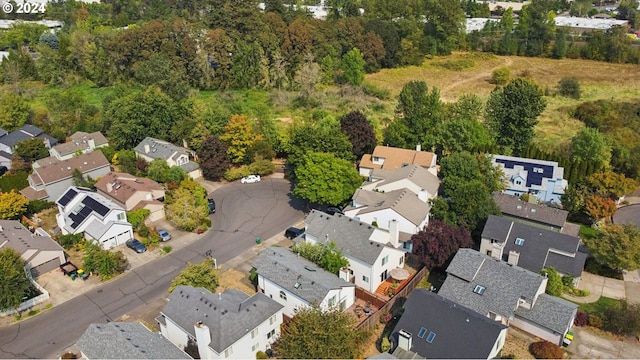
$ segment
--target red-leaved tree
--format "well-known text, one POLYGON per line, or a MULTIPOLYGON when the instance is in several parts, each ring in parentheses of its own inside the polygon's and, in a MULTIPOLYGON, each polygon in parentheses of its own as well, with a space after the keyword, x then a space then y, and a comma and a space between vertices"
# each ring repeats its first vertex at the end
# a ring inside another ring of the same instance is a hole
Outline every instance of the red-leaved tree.
POLYGON ((429 269, 437 268, 441 267, 456 253, 459 248, 469 248, 472 244, 472 239, 469 231, 462 226, 458 227, 450 225, 438 219, 434 219, 430 221, 429 226, 418 233, 413 235, 411 239, 413 244, 413 253, 417 255, 422 263, 429 269))

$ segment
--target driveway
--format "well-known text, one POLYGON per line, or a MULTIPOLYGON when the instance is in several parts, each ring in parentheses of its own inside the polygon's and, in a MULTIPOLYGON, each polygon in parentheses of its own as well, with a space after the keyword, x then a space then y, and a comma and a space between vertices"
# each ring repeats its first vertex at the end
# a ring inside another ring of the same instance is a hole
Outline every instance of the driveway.
MULTIPOLYGON (((212 228, 203 235, 190 234, 192 240, 179 239, 178 235, 167 244, 175 245, 173 251, 150 262, 136 267, 113 280, 84 290, 76 280, 78 293, 69 295, 70 299, 34 317, 8 327, 0 328, 0 358, 58 358, 63 350, 73 345, 91 323, 102 323, 116 320, 153 309, 159 309, 166 303, 167 291, 171 281, 183 269, 187 262, 196 263, 201 262, 209 250, 221 265, 256 246, 255 237, 267 239, 280 234, 288 227, 297 223, 303 219, 303 202, 290 196, 290 182, 280 179, 266 179, 253 185, 234 183, 216 190, 212 195, 217 204, 217 213, 212 216, 212 228), (187 242, 180 248, 182 240, 187 242)), ((58 280, 69 282, 69 278, 59 275, 58 280)))
POLYGON ((585 297, 576 297, 565 294, 564 297, 575 302, 582 303, 588 303, 595 302, 602 296, 615 299, 623 299, 627 298, 625 281, 605 277, 593 274, 583 271, 582 274, 578 289, 589 291, 589 296, 585 297))
POLYGON ((630 338, 622 340, 616 340, 604 338, 596 335, 584 328, 579 327, 575 327, 571 330, 574 332, 574 339, 567 349, 573 353, 571 357, 575 359, 640 359, 640 345, 636 339, 630 338))

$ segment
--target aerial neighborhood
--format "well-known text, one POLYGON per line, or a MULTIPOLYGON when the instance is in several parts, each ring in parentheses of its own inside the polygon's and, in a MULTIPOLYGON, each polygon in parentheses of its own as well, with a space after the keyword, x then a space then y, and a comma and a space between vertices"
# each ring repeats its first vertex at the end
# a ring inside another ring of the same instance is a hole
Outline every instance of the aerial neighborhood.
POLYGON ((117 359, 349 359, 640 358, 640 31, 640 5, 635 0, 533 0, 520 2, 435 0, 155 1, 73 0, 30 2, 0 0, 0 247, 0 358, 117 359))

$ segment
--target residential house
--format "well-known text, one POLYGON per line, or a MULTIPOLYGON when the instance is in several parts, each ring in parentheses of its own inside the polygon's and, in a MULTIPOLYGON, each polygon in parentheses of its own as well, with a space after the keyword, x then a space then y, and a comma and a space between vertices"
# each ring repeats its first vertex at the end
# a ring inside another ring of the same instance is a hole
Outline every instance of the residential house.
POLYGON ((374 292, 390 275, 391 270, 397 267, 403 267, 405 252, 397 248, 401 247, 397 226, 392 226, 392 231, 386 231, 361 221, 356 220, 340 214, 330 215, 313 209, 305 220, 305 238, 300 240, 314 244, 319 243, 326 244, 332 240, 349 262, 348 267, 340 271, 340 277, 370 292, 374 292))
POLYGON ((438 294, 450 300, 506 325, 516 327, 548 341, 560 345, 564 337, 573 325, 578 305, 545 293, 548 278, 518 266, 514 266, 471 249, 459 249, 447 269, 447 276, 438 294))
POLYGON ((573 277, 576 285, 579 281, 588 254, 579 251, 580 241, 579 237, 568 235, 517 222, 507 218, 490 215, 486 223, 481 236, 480 252, 501 260, 506 261, 510 264, 538 273, 544 268, 553 267, 562 275, 573 277))
POLYGON ((355 285, 344 280, 300 256, 282 247, 271 247, 262 251, 253 264, 258 276, 258 289, 264 294, 284 306, 283 313, 289 317, 295 316, 297 310, 316 304, 325 309, 336 307, 342 310, 349 308, 355 301, 355 285))
POLYGON ((527 193, 542 202, 561 203, 560 199, 569 183, 563 178, 564 174, 564 168, 559 166, 557 162, 539 160, 499 155, 490 155, 494 166, 498 167, 504 172, 504 178, 507 188, 503 192, 507 194, 516 195, 522 195, 527 193))
POLYGON ((107 249, 124 244, 128 240, 133 239, 133 232, 132 225, 127 220, 125 210, 103 196, 87 189, 71 186, 56 202, 59 212, 56 216, 58 226, 63 234, 75 234, 84 233, 85 239, 98 243, 102 248, 107 249))
POLYGON ((221 293, 214 294, 203 288, 196 288, 189 286, 178 286, 170 295, 167 304, 156 319, 160 327, 161 333, 175 345, 182 349, 195 342, 201 359, 255 359, 257 351, 266 351, 279 336, 283 318, 282 305, 259 292, 250 296, 240 290, 228 289, 221 293))
POLYGON ((146 137, 142 142, 137 145, 134 149, 138 157, 142 158, 149 162, 158 159, 165 160, 170 167, 177 166, 182 167, 189 176, 193 178, 203 177, 198 163, 190 161, 190 156, 193 156, 193 152, 185 148, 177 146, 165 141, 149 137, 146 137))
POLYGON ((409 296, 403 306, 404 311, 392 333, 392 343, 396 346, 393 355, 399 359, 489 359, 496 358, 502 349, 506 340, 507 326, 479 314, 473 310, 453 302, 425 289, 415 289, 409 296), (460 343, 462 338, 465 342, 463 347, 460 343))
POLYGON ((175 346, 162 335, 152 331, 139 322, 111 322, 106 324, 92 323, 75 344, 80 349, 82 359, 193 359, 187 353, 175 346))
POLYGON ((374 169, 382 169, 390 171, 396 170, 409 165, 418 165, 427 169, 435 175, 437 174, 436 163, 437 155, 431 152, 422 151, 419 144, 415 150, 404 149, 385 146, 376 146, 372 154, 364 154, 361 159, 359 165, 359 169, 360 175, 367 177, 371 174, 374 169))
POLYGON ((407 189, 424 199, 429 200, 437 196, 440 183, 439 178, 422 166, 416 165, 409 165, 395 170, 373 169, 367 179, 360 188, 368 191, 385 192, 402 189, 407 189))
POLYGON ((127 211, 130 211, 141 208, 147 209, 151 212, 147 220, 151 222, 160 220, 165 218, 164 205, 162 201, 165 195, 165 189, 158 183, 148 178, 137 177, 127 173, 109 172, 98 181, 95 185, 98 193, 110 199, 127 211))
POLYGON ((510 195, 497 192, 492 195, 495 202, 500 209, 503 217, 511 219, 518 222, 557 232, 560 232, 577 237, 580 229, 579 225, 567 222, 568 211, 557 208, 521 200, 519 195, 510 195))
POLYGON ((87 133, 78 131, 70 136, 65 143, 58 144, 49 149, 50 156, 56 157, 60 160, 66 160, 78 154, 88 153, 100 147, 109 146, 108 141, 104 135, 100 132, 87 133))
POLYGON ((3 166, 11 167, 11 162, 16 145, 20 142, 28 139, 37 137, 41 139, 48 149, 57 144, 57 139, 45 133, 40 129, 30 124, 26 124, 20 128, 8 134, 5 130, 0 129, 0 160, 3 166))
POLYGON ((30 200, 42 199, 53 201, 65 193, 68 188, 73 185, 72 173, 74 169, 78 169, 82 173, 85 178, 89 177, 96 179, 106 174, 110 171, 110 164, 101 151, 96 151, 65 160, 59 160, 54 157, 50 157, 36 161, 33 165, 33 172, 28 177, 29 186, 19 191, 30 200))
POLYGON ((0 220, 0 248, 5 247, 11 248, 18 252, 26 263, 26 267, 31 273, 34 278, 42 274, 58 268, 62 264, 66 262, 66 256, 62 247, 48 236, 43 236, 40 232, 32 233, 17 220, 0 220))

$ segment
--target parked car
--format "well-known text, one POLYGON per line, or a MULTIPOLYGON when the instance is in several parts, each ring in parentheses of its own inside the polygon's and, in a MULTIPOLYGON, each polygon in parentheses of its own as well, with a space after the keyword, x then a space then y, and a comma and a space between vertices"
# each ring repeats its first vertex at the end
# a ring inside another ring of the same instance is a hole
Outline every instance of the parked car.
POLYGON ((289 227, 285 232, 285 237, 289 239, 293 239, 303 234, 305 230, 294 227, 289 227))
POLYGON ((245 184, 246 183, 255 183, 261 181, 261 179, 259 175, 251 175, 244 177, 241 179, 241 183, 245 184))
POLYGON ((209 214, 211 214, 215 213, 216 209, 215 201, 213 199, 209 198, 208 201, 209 214))
POLYGON ((172 237, 171 236, 166 230, 162 229, 157 229, 157 232, 160 237, 161 241, 163 241, 163 242, 171 240, 172 237))
POLYGON ((143 253, 147 250, 145 245, 143 243, 136 239, 131 239, 126 242, 126 246, 133 250, 137 253, 143 253))
POLYGON ((4 175, 8 170, 9 169, 5 166, 0 166, 0 176, 4 175))
POLYGON ((326 213, 330 215, 339 214, 344 215, 344 214, 341 209, 340 209, 336 207, 328 207, 326 211, 326 213))

